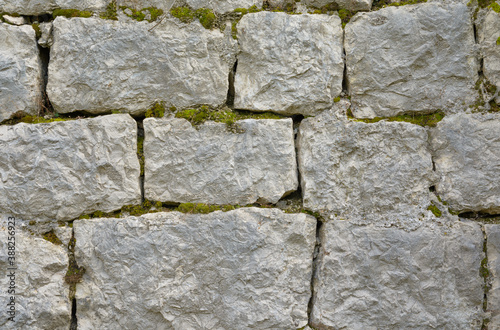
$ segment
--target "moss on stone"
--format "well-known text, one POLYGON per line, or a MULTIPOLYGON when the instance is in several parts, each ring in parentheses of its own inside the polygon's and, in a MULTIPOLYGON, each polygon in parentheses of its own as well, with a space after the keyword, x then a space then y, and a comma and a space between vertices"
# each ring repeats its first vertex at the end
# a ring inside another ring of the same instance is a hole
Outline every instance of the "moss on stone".
POLYGON ((11 119, 6 120, 1 123, 1 125, 15 125, 21 123, 33 124, 48 123, 65 121, 77 119, 70 117, 62 117, 58 114, 52 114, 52 117, 46 117, 27 115, 21 112, 20 112, 13 115, 11 119))
POLYGON ((149 11, 150 17, 147 21, 150 22, 156 21, 160 16, 164 14, 163 10, 155 7, 148 7, 137 10, 133 8, 124 6, 120 6, 119 8, 129 17, 135 20, 139 21, 143 21, 146 19, 146 15, 143 11, 149 11), (131 11, 131 15, 127 13, 127 9, 131 11))
POLYGON ((440 217, 442 216, 442 212, 441 211, 436 205, 432 204, 428 206, 427 210, 430 210, 436 217, 440 217))
POLYGON ((164 104, 163 102, 155 102, 151 108, 146 111, 145 116, 146 118, 153 117, 160 118, 164 116, 165 109, 164 104))
POLYGON ((444 118, 444 114, 440 111, 430 114, 405 114, 392 117, 376 117, 372 119, 365 119, 355 118, 352 114, 351 110, 348 108, 347 115, 351 120, 368 123, 375 123, 380 121, 399 122, 407 122, 421 126, 426 127, 424 126, 434 127, 444 118))
POLYGON ((55 18, 59 16, 63 16, 67 18, 77 17, 81 17, 88 18, 92 16, 94 12, 88 11, 82 11, 75 9, 55 9, 52 14, 53 18, 55 18))
POLYGON ((493 2, 489 5, 489 9, 490 8, 497 13, 500 13, 500 5, 498 3, 494 2, 493 2))
POLYGON ((137 149, 137 155, 139 160, 141 172, 140 171, 141 176, 144 175, 145 162, 144 151, 144 138, 143 136, 139 136, 138 138, 137 149))
POLYGON ((41 37, 42 33, 40 28, 39 23, 34 23, 31 25, 32 27, 35 32, 36 38, 39 39, 41 37))
POLYGON ((334 102, 336 103, 340 101, 341 100, 340 96, 338 96, 334 98, 334 102))
POLYGON ((116 0, 112 0, 108 5, 107 4, 106 11, 101 13, 100 16, 100 18, 104 19, 113 20, 118 20, 117 11, 117 7, 116 0))
POLYGON ((496 45, 500 45, 500 36, 499 36, 496 41, 496 45))
POLYGON ((425 3, 428 1, 426 0, 412 0, 397 2, 392 2, 389 0, 381 0, 379 1, 375 1, 372 7, 372 11, 381 9, 387 7, 396 7, 408 5, 412 5, 421 3, 425 3))
POLYGON ((176 7, 171 9, 171 14, 180 20, 185 23, 191 23, 194 19, 198 19, 204 28, 209 29, 213 29, 216 25, 216 20, 217 22, 216 16, 212 10, 206 8, 202 8, 195 10, 186 6, 181 7, 176 7))
POLYGON ((355 13, 356 12, 352 12, 345 9, 340 9, 338 12, 339 17, 341 20, 342 24, 342 28, 345 28, 346 25, 350 20, 355 13))
POLYGON ((43 239, 44 239, 56 245, 61 245, 63 244, 61 241, 54 232, 53 230, 50 231, 42 235, 43 239))

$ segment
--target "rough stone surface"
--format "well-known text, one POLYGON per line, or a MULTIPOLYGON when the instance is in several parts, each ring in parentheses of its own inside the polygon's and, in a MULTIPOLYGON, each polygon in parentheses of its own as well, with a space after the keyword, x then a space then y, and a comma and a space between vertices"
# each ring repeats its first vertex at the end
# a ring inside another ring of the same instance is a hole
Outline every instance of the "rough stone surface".
POLYGON ((460 212, 474 211, 495 214, 500 212, 500 120, 500 114, 458 114, 446 117, 431 132, 431 142, 433 150, 433 158, 439 179, 436 187, 436 191, 443 201, 447 202, 452 210, 460 212))
POLYGON ((253 203, 259 199, 264 202, 276 203, 284 194, 297 189, 298 183, 292 123, 292 119, 276 120, 263 119, 259 120, 249 119, 236 122, 242 132, 234 133, 229 131, 225 123, 207 122, 196 129, 185 119, 151 119, 144 120, 145 140, 144 144, 145 166, 145 195, 147 199, 168 202, 193 202, 215 204, 243 204, 253 203))
POLYGON ((348 86, 353 105, 352 110, 355 117, 361 118, 386 117, 408 112, 428 112, 440 109, 449 112, 456 112, 475 102, 477 96, 474 85, 478 78, 478 61, 475 54, 475 44, 473 26, 468 7, 462 4, 425 3, 417 5, 385 8, 371 13, 357 13, 345 27, 345 44, 348 86))
POLYGON ((483 287, 484 283, 479 274, 480 263, 483 257, 483 235, 479 224, 457 222, 451 227, 446 226, 422 227, 415 231, 409 232, 395 228, 383 228, 372 226, 358 226, 346 221, 335 221, 324 224, 320 234, 321 248, 318 258, 318 272, 315 279, 311 326, 323 329, 481 329, 482 317, 483 287))
POLYGON ((165 101, 167 105, 173 105, 181 108, 200 104, 219 105, 225 102, 229 86, 228 75, 234 64, 234 50, 235 40, 217 30, 205 30, 198 21, 180 28, 178 20, 165 20, 150 32, 152 25, 146 22, 128 23, 95 19, 76 18, 69 20, 59 16, 53 23, 54 44, 51 49, 48 84, 47 88, 49 97, 55 110, 61 113, 83 110, 93 113, 100 113, 112 110, 120 110, 135 114, 142 114, 156 101, 165 101))
POLYGON ((262 0, 186 0, 189 5, 194 8, 209 8, 219 13, 228 12, 232 11, 237 8, 248 8, 255 5, 258 9, 262 7, 262 0))
POLYGON ((488 292, 488 299, 487 310, 490 314, 490 322, 488 325, 488 329, 500 329, 500 225, 485 225, 487 245, 488 269, 492 278, 491 283, 491 287, 488 292))
POLYGON ((342 54, 343 31, 339 17, 323 15, 289 15, 285 13, 260 12, 245 15, 238 24, 238 41, 241 47, 235 79, 235 108, 259 111, 271 110, 279 113, 313 115, 317 112, 331 107, 333 99, 341 93, 344 65, 342 54))
POLYGON ((425 129, 416 125, 400 122, 387 122, 367 123, 338 119, 333 111, 326 111, 318 116, 304 119, 300 126, 298 137, 298 156, 304 207, 312 210, 329 212, 353 221, 370 221, 396 223, 421 223, 420 219, 432 216, 426 209, 430 204, 429 187, 433 185, 434 175, 432 169, 431 155, 427 148, 427 134, 425 129))
POLYGON ((306 5, 311 6, 316 8, 320 8, 327 5, 336 4, 340 8, 346 9, 352 11, 367 11, 371 9, 372 4, 373 0, 334 0, 336 1, 328 0, 302 0, 306 5))
POLYGON ((52 26, 52 22, 47 22, 49 23, 40 23, 39 28, 40 26, 41 33, 41 37, 39 38, 38 43, 41 47, 48 48, 52 46, 53 45, 52 26))
POLYGON ((11 24, 20 26, 21 25, 26 24, 26 20, 25 18, 21 16, 22 17, 16 17, 7 15, 3 15, 2 17, 6 22, 11 24))
MULTIPOLYGON (((492 10, 488 10, 485 14, 480 24, 478 24, 478 40, 480 44, 483 57, 483 73, 486 78, 497 87, 497 91, 500 90, 500 47, 497 43, 497 41, 500 36, 500 14, 492 10)), ((500 104, 500 97, 497 93, 496 102, 500 104)))
POLYGON ((75 221, 76 257, 79 264, 87 270, 76 291, 78 324, 80 329, 234 329, 236 324, 239 329, 295 329, 307 325, 307 307, 311 292, 310 285, 315 238, 316 220, 304 214, 286 214, 276 209, 248 208, 225 213, 220 211, 205 215, 182 214, 177 212, 148 214, 138 218, 75 221))
POLYGON ((102 117, 44 124, 21 124, 0 127, 0 212, 37 220, 71 220, 82 214, 93 212, 97 210, 108 212, 118 209, 127 204, 140 203, 141 195, 139 184, 140 167, 136 153, 137 147, 137 123, 128 115, 111 115, 102 117))
POLYGON ((0 229, 0 284, 3 288, 0 292, 0 298, 4 310, 0 319, 0 329, 26 329, 33 330, 43 329, 66 330, 70 327, 71 313, 71 302, 69 298, 69 288, 64 279, 68 265, 68 259, 66 249, 61 245, 55 245, 41 238, 33 236, 20 230, 17 222, 15 228, 15 274, 15 302, 16 315, 13 322, 8 320, 7 305, 11 296, 7 291, 10 285, 9 270, 10 265, 8 257, 8 237, 13 237, 8 232, 8 215, 3 214, 0 218, 2 222, 0 229))
POLYGON ((59 8, 66 9, 72 9, 94 11, 98 12, 104 10, 110 1, 108 0, 0 0, 0 12, 16 13, 22 15, 40 15, 50 13, 55 9, 59 8))
POLYGON ((40 107, 42 82, 40 58, 34 31, 31 26, 13 26, 8 24, 0 23, 0 122, 10 118, 15 113, 19 111, 29 114, 36 114, 40 107))

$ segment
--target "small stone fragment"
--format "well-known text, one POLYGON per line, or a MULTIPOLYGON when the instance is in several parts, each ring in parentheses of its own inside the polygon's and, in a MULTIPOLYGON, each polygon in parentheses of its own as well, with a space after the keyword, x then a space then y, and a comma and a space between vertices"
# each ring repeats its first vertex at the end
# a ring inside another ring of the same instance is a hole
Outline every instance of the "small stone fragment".
POLYGON ((293 114, 314 115, 321 110, 331 108, 334 98, 338 96, 342 90, 344 63, 342 56, 343 32, 340 19, 336 16, 318 15, 293 15, 277 12, 261 12, 245 15, 238 24, 238 41, 241 48, 235 78, 235 108, 256 111, 272 111, 285 114, 293 114))
POLYGON ((39 40, 38 39, 38 44, 42 47, 46 48, 50 48, 53 44, 52 29, 52 22, 47 22, 49 23, 40 23, 39 28, 40 26, 41 36, 39 40))
POLYGON ((232 132, 225 123, 207 122, 195 129, 186 119, 168 118, 149 118, 144 121, 145 139, 144 143, 145 165, 145 195, 147 199, 168 202, 182 203, 191 202, 213 204, 239 204, 243 205, 256 202, 275 203, 284 195, 297 189, 298 183, 292 123, 291 119, 278 120, 266 119, 257 120, 249 119, 235 122, 239 132, 232 132))
POLYGON ((437 226, 423 227, 409 232, 396 228, 381 228, 374 225, 358 226, 346 221, 331 221, 323 225, 320 235, 321 247, 318 259, 318 272, 315 278, 311 320, 311 327, 322 329, 475 329, 481 329, 482 319, 483 287, 484 283, 479 271, 483 254, 483 235, 479 224, 457 222, 450 226, 437 226))
POLYGON ((471 13, 466 5, 457 3, 440 3, 435 2, 397 7, 389 7, 369 13, 357 13, 345 27, 345 45, 348 87, 349 93, 352 97, 352 112, 355 117, 360 118, 389 117, 404 113, 413 112, 429 113, 440 109, 450 113, 460 111, 476 101, 477 93, 474 86, 478 78, 479 62, 477 58, 471 13))
POLYGON ((495 85, 497 90, 496 102, 500 105, 500 97, 498 93, 500 90, 500 20, 500 14, 491 9, 485 13, 485 15, 478 26, 478 40, 481 47, 483 58, 483 71, 484 75, 489 81, 491 83, 495 85))
POLYGON ((21 26, 14 26, 0 22, 0 123, 5 120, 9 119, 16 113, 31 114, 35 114, 41 109, 42 84, 41 63, 34 30, 29 25, 21 26))
POLYGON ((448 203, 450 208, 456 212, 483 212, 493 214, 500 214, 500 141, 499 137, 500 127, 500 115, 488 113, 489 114, 458 114, 445 117, 431 132, 431 143, 434 161, 439 180, 436 186, 436 192, 444 202, 448 203))
POLYGON ((26 24, 26 22, 25 18, 21 16, 17 17, 12 16, 8 15, 3 15, 2 17, 6 22, 11 24, 20 26, 21 25, 26 24))
POLYGON ((140 168, 137 156, 137 123, 128 115, 110 115, 101 117, 43 124, 19 124, 12 126, 0 126, 0 213, 10 214, 36 220, 72 220, 83 214, 99 211, 108 212, 120 209, 123 205, 140 203, 141 197, 139 182, 140 168))
POLYGON ((311 293, 312 260, 315 243, 316 219, 304 214, 286 214, 276 209, 245 208, 225 213, 220 211, 204 215, 174 212, 147 214, 141 217, 132 217, 121 219, 103 219, 79 220, 74 222, 76 245, 75 251, 78 264, 86 269, 82 282, 77 286, 76 299, 78 303, 77 315, 79 328, 92 329, 232 329, 236 327, 242 329, 296 329, 308 325, 307 308, 311 293))

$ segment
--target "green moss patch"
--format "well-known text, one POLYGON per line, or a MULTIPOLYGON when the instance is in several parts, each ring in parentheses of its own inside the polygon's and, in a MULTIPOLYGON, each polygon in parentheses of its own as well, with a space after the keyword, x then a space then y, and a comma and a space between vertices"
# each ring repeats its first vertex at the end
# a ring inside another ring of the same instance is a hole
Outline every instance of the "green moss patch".
POLYGON ((427 210, 430 210, 436 217, 440 217, 442 216, 442 212, 441 211, 436 205, 432 204, 428 206, 427 210))
POLYGON ((397 2, 390 2, 390 0, 382 0, 374 2, 372 9, 372 11, 381 9, 387 7, 396 7, 408 5, 412 5, 421 3, 425 3, 428 1, 426 0, 413 0, 397 2))
POLYGON ((75 9, 55 9, 52 14, 53 18, 55 18, 59 16, 63 16, 67 18, 77 17, 81 17, 88 18, 92 16, 94 12, 88 11, 82 11, 75 9))
POLYGON ((145 116, 145 117, 149 118, 150 117, 155 117, 160 118, 164 116, 165 109, 164 104, 163 102, 156 102, 151 108, 146 111, 145 116))
POLYGON ((137 149, 137 155, 139 160, 141 172, 140 171, 141 176, 144 175, 145 162, 144 151, 144 138, 143 136, 139 136, 138 138, 137 149))
POLYGON ((496 45, 500 45, 500 36, 499 36, 496 41, 496 45))
POLYGON ((189 23, 197 19, 199 20, 203 27, 207 29, 211 29, 215 27, 217 19, 216 16, 212 10, 206 8, 202 8, 194 10, 186 6, 181 7, 177 7, 170 9, 171 15, 177 18, 181 21, 185 23, 189 23))
POLYGON ((489 9, 490 8, 497 13, 500 13, 500 5, 498 3, 494 2, 493 2, 489 5, 489 9))
POLYGON ((444 114, 440 111, 430 114, 405 114, 392 117, 378 117, 371 119, 364 119, 354 118, 350 109, 347 112, 348 117, 352 120, 368 123, 375 123, 383 120, 391 122, 407 122, 421 126, 435 127, 439 121, 440 121, 444 118, 444 114))
POLYGON ((41 37, 42 33, 40 28, 39 23, 34 23, 31 25, 32 27, 35 32, 36 38, 39 39, 41 37))
POLYGON ((103 12, 100 14, 100 18, 105 19, 114 20, 118 20, 117 11, 117 5, 115 0, 113 0, 107 5, 106 10, 107 11, 103 12))
POLYGON ((39 116, 26 115, 23 113, 15 113, 11 119, 6 120, 1 123, 3 125, 15 125, 21 123, 35 124, 56 122, 73 120, 77 118, 66 117, 62 117, 58 114, 54 114, 52 118, 47 118, 39 116))
POLYGON ((54 232, 53 230, 50 231, 42 235, 43 239, 44 239, 56 245, 61 245, 63 244, 61 241, 54 232))
POLYGON ((139 10, 136 10, 133 8, 128 7, 124 6, 120 6, 120 9, 129 17, 135 20, 140 21, 144 21, 146 18, 146 14, 143 12, 148 10, 151 17, 146 21, 151 22, 155 21, 164 13, 163 10, 155 7, 151 7, 143 8, 139 10), (127 9, 131 11, 131 14, 127 13, 127 9))

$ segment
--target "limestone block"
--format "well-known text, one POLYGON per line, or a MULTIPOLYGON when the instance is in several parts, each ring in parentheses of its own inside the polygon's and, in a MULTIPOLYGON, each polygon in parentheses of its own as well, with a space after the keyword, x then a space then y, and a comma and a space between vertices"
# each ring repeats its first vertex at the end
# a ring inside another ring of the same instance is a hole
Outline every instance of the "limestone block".
MULTIPOLYGON (((478 26, 478 40, 480 44, 483 57, 483 74, 492 84, 496 85, 497 91, 500 90, 500 46, 498 41, 500 37, 500 14, 492 10, 488 10, 485 14, 482 20, 478 26)), ((497 93, 496 102, 500 104, 500 98, 497 93)))
POLYGON ((430 204, 429 187, 433 185, 434 176, 430 151, 427 150, 427 133, 423 127, 403 122, 387 122, 367 123, 338 119, 333 111, 326 111, 318 116, 304 119, 300 125, 298 137, 298 158, 304 207, 312 210, 329 212, 346 219, 365 222, 369 221, 394 223, 419 223, 431 214, 426 210, 430 204))
MULTIPOLYGON (((232 12, 235 8, 248 8, 255 5, 258 9, 262 7, 262 0, 186 0, 185 3, 194 9, 205 8, 210 9, 215 12, 220 13, 232 12)), ((168 12, 171 8, 176 7, 182 4, 180 1, 168 0, 118 0, 119 5, 122 5, 138 9, 149 7, 154 7, 162 9, 168 12)))
POLYGON ((51 47, 53 43, 52 30, 52 22, 47 22, 49 23, 40 23, 39 27, 40 27, 41 32, 41 36, 39 40, 38 39, 38 44, 42 47, 46 48, 50 48, 51 47))
POLYGON ((428 112, 440 109, 451 113, 462 110, 475 101, 477 96, 474 85, 478 78, 478 61, 476 57, 473 27, 468 6, 458 3, 422 3, 424 4, 385 8, 371 13, 357 13, 345 27, 345 44, 348 87, 353 103, 352 111, 355 117, 362 118, 387 117, 410 112, 428 112))
POLYGON ((276 12, 260 12, 245 15, 238 24, 238 41, 241 48, 235 78, 235 108, 258 111, 272 110, 279 113, 313 115, 332 106, 333 99, 341 93, 344 65, 342 54, 343 32, 340 19, 336 16, 318 15, 292 15, 276 12))
POLYGON ((80 266, 84 266, 86 270, 82 283, 77 286, 76 298, 78 302, 77 316, 80 329, 235 329, 296 329, 307 325, 307 307, 311 292, 310 285, 315 237, 316 219, 304 214, 286 214, 276 209, 247 208, 224 213, 220 211, 205 215, 185 214, 176 212, 147 214, 141 217, 131 217, 123 219, 94 219, 87 221, 75 221, 76 257, 80 266))
POLYGON ((72 9, 92 11, 97 12, 104 11, 110 0, 0 0, 0 12, 14 13, 22 15, 33 15, 35 16, 50 13, 55 9, 59 8, 66 9, 72 9))
POLYGON ((487 242, 487 247, 488 267, 491 278, 491 287, 488 292, 488 299, 487 310, 490 314, 490 322, 488 325, 489 329, 500 329, 500 225, 485 225, 485 229, 487 242))
POLYGON ((41 64, 36 40, 35 33, 31 26, 13 26, 8 24, 0 23, 0 122, 10 118, 17 112, 22 112, 26 114, 36 114, 40 108, 41 102, 42 85, 41 64))
POLYGON ((318 259, 319 270, 315 278, 311 327, 322 329, 481 329, 482 317, 483 287, 484 283, 479 271, 482 258, 483 235, 479 224, 457 222, 452 226, 423 227, 409 232, 395 228, 383 228, 372 225, 366 226, 358 226, 346 221, 332 221, 323 225, 320 236, 321 247, 318 259))
POLYGON ((128 23, 88 18, 79 18, 69 19, 58 17, 53 24, 53 33, 54 43, 51 50, 47 91, 55 110, 61 113, 82 110, 93 113, 100 113, 119 110, 135 114, 142 114, 156 101, 165 101, 167 105, 173 105, 180 108, 202 104, 217 106, 225 102, 229 86, 228 75, 234 64, 235 40, 217 30, 207 30, 197 22, 182 25, 179 21, 166 19, 152 30, 152 25, 147 22, 136 22, 128 23))
POLYGON ((373 0, 334 0, 336 1, 328 0, 305 0, 303 1, 306 5, 318 8, 328 5, 336 4, 340 9, 346 9, 350 11, 369 11, 371 8, 373 0))
POLYGON ((137 156, 137 123, 128 115, 111 115, 101 117, 43 124, 19 124, 12 126, 0 126, 0 212, 37 220, 72 220, 80 215, 98 210, 108 212, 119 209, 124 205, 140 203, 141 197, 139 182, 140 168, 137 156))
POLYGON ((4 310, 0 319, 0 329, 36 330, 46 329, 65 330, 69 329, 71 318, 71 301, 69 297, 69 286, 63 281, 68 267, 68 259, 66 248, 62 245, 55 245, 39 237, 32 236, 20 230, 17 221, 15 225, 14 235, 9 235, 13 231, 9 228, 8 217, 4 212, 1 216, 2 224, 0 228, 0 284, 2 288, 0 296, 4 310), (11 315, 6 314, 11 296, 14 296, 16 314, 13 321, 7 320, 11 315), (8 259, 8 246, 15 247, 15 260, 8 259), (8 292, 11 280, 15 282, 13 292, 8 292), (7 242, 16 242, 11 245, 7 242), (9 237, 15 238, 8 241, 9 237), (14 261, 13 266, 9 261, 14 261), (16 270, 8 269, 12 267, 16 270))
POLYGON ((500 114, 458 114, 446 117, 431 132, 431 143, 433 150, 433 158, 439 179, 436 187, 436 191, 443 201, 447 202, 452 210, 460 212, 466 212, 470 211, 491 213, 492 214, 500 213, 500 141, 499 137, 500 127, 500 114))
POLYGON ((232 133, 224 123, 207 122, 196 129, 186 119, 161 119, 151 118, 144 120, 145 139, 144 144, 145 166, 145 195, 147 199, 168 202, 193 202, 215 204, 246 204, 258 201, 275 203, 284 195, 297 189, 298 183, 292 119, 276 120, 265 119, 259 120, 249 119, 236 122, 242 132, 232 133))

